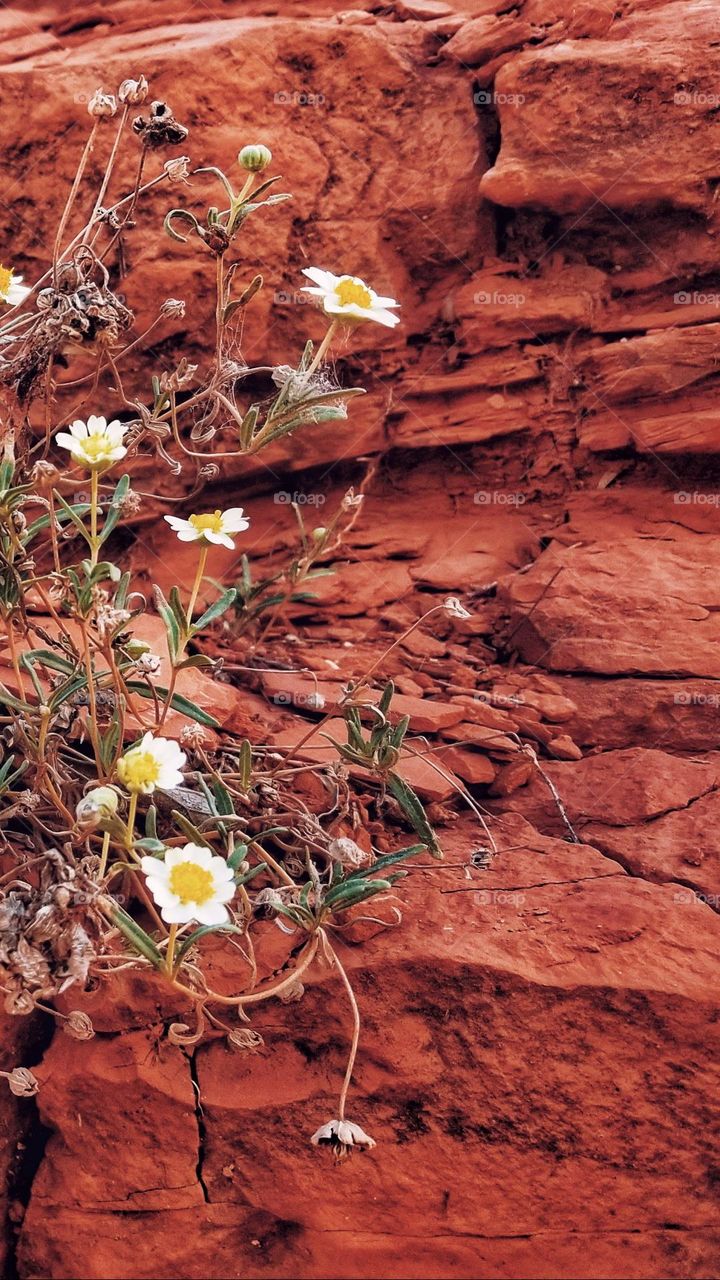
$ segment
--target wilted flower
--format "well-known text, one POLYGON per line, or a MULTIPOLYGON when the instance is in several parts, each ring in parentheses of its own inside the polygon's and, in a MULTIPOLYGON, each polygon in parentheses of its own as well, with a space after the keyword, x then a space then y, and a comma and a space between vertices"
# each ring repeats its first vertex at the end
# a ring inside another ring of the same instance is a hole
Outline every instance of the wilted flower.
POLYGON ((161 660, 158 655, 148 652, 135 659, 135 664, 136 670, 142 674, 155 674, 159 671, 161 664, 161 660))
POLYGON ((238 155, 238 163, 245 169, 251 172, 261 172, 269 166, 272 160, 272 154, 269 148, 262 144, 256 144, 254 145, 248 145, 242 148, 238 155))
POLYGON ((147 96, 149 87, 146 78, 141 75, 138 80, 132 79, 127 79, 122 82, 118 90, 118 97, 121 102, 133 105, 139 105, 144 102, 147 96))
POLYGON ((194 920, 204 925, 221 925, 228 922, 229 914, 226 905, 234 897, 236 890, 233 871, 224 858, 214 854, 208 847, 192 843, 179 847, 167 849, 163 859, 147 856, 142 858, 141 868, 147 879, 147 885, 165 921, 171 924, 183 924, 194 920))
POLYGON ((392 328, 399 323, 399 317, 387 309, 398 307, 399 303, 391 297, 378 296, 362 279, 346 275, 338 277, 331 273, 317 268, 303 269, 303 274, 313 282, 314 287, 304 287, 303 290, 320 299, 325 313, 349 325, 370 320, 392 328))
POLYGON ((13 306, 20 305, 31 292, 31 288, 22 284, 23 277, 14 273, 13 269, 0 266, 0 301, 13 306))
POLYGON ((375 1141, 358 1125, 343 1119, 334 1119, 319 1128, 311 1139, 312 1144, 317 1145, 330 1146, 337 1162, 346 1159, 356 1149, 373 1149, 376 1145, 375 1141))
POLYGON ((164 317, 177 318, 182 318, 185 314, 186 305, 184 300, 169 298, 164 301, 160 308, 159 314, 164 317))
POLYGON ((116 815, 120 798, 114 788, 106 786, 97 786, 84 795, 76 806, 76 820, 80 826, 93 828, 110 819, 116 815))
POLYGON ((190 158, 185 156, 172 158, 164 163, 164 171, 170 184, 179 183, 189 185, 188 180, 190 158))
POLYGON ((88 101, 88 111, 90 115, 97 118, 110 117, 115 116, 117 109, 117 104, 114 95, 105 94, 99 87, 88 101))
POLYGON ((170 107, 162 101, 153 101, 150 107, 149 117, 138 116, 133 122, 133 129, 142 139, 145 146, 153 149, 166 145, 180 145, 188 136, 188 129, 177 122, 170 107))
POLYGON ((71 1038, 81 1041, 86 1041, 94 1038, 95 1033, 92 1021, 87 1014, 78 1010, 70 1012, 66 1019, 62 1022, 63 1031, 71 1038))
POLYGON ((443 606, 448 614, 459 620, 466 620, 471 618, 472 614, 462 606, 460 600, 456 597, 447 597, 443 603, 443 606))
POLYGON ((126 428, 118 419, 107 423, 105 417, 91 415, 86 423, 81 420, 73 421, 68 432, 61 432, 56 435, 56 443, 70 451, 73 461, 93 471, 105 471, 128 453, 123 443, 126 428))
POLYGON ((32 1097, 38 1092, 39 1084, 32 1072, 22 1067, 18 1067, 9 1072, 0 1072, 0 1075, 7 1079, 10 1090, 16 1097, 32 1097))
POLYGON ((175 741, 160 737, 155 737, 148 731, 139 744, 132 748, 121 757, 117 765, 118 778, 128 791, 151 795, 158 787, 165 790, 179 786, 182 782, 181 768, 186 764, 186 757, 175 741))
POLYGON ((207 544, 220 545, 233 550, 235 545, 230 535, 245 531, 251 522, 244 516, 243 508, 231 508, 222 513, 218 508, 214 513, 191 515, 188 520, 168 515, 164 518, 176 533, 180 541, 186 542, 201 541, 207 544))

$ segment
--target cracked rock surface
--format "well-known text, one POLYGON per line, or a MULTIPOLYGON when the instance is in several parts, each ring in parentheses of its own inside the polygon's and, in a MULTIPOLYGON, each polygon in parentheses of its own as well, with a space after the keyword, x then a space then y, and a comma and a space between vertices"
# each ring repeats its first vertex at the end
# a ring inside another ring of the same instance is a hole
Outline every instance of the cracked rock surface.
MULTIPOLYGON (((280 652, 289 675, 249 684, 225 644, 227 684, 210 685, 201 671, 189 695, 221 712, 222 725, 257 741, 299 741, 322 713, 307 697, 318 688, 326 701, 450 591, 473 611, 468 623, 429 622, 396 647, 386 667, 406 704, 419 756, 403 759, 438 822, 446 863, 416 870, 401 884, 402 925, 348 934, 341 954, 356 987, 365 1024, 350 1112, 378 1140, 376 1149, 336 1169, 308 1144, 309 1134, 334 1113, 349 1022, 336 976, 318 967, 298 1004, 264 1004, 254 1023, 266 1045, 254 1054, 231 1053, 220 1038, 186 1051, 167 1043, 167 1026, 184 1013, 144 978, 72 1000, 91 1013, 97 1038, 78 1044, 44 1022, 2 1018, 2 1068, 24 1062, 42 1081, 36 1100, 0 1098, 0 1166, 7 1192, 4 1270, 10 1280, 154 1280, 259 1277, 545 1280, 709 1280, 720 1272, 718 1120, 720 687, 717 356, 717 126, 707 94, 717 93, 720 55, 712 0, 629 0, 617 6, 562 0, 489 0, 278 4, 209 0, 180 14, 174 0, 106 0, 92 6, 22 2, 0 9, 5 229, 27 277, 34 277, 50 236, 50 207, 71 173, 87 127, 78 95, 142 71, 190 127, 193 160, 231 165, 240 142, 263 133, 296 197, 291 212, 249 232, 244 251, 267 279, 244 335, 249 360, 284 359, 323 324, 293 299, 302 266, 346 264, 403 301, 403 324, 391 332, 362 332, 337 359, 340 379, 370 387, 341 429, 315 427, 242 483, 254 524, 245 549, 260 570, 293 541, 290 493, 320 520, 364 474, 357 458, 384 453, 337 574, 322 581, 322 607, 295 613, 296 640, 280 652), (498 852, 480 867, 471 860, 488 837, 452 796, 456 777, 486 809, 498 852)), ((164 328, 157 363, 177 350, 202 361, 210 330, 211 291, 198 258, 156 230, 168 205, 156 194, 123 287, 143 329, 165 296, 195 298, 191 315, 164 328)), ((139 589, 186 580, 189 562, 147 504, 130 554, 139 589)), ((137 487, 176 494, 193 479, 157 472, 137 487)), ((215 506, 238 500, 238 476, 224 474, 211 493, 215 506)), ((129 357, 127 386, 137 393, 148 369, 129 357)), ((218 552, 215 574, 232 579, 238 557, 218 552)))

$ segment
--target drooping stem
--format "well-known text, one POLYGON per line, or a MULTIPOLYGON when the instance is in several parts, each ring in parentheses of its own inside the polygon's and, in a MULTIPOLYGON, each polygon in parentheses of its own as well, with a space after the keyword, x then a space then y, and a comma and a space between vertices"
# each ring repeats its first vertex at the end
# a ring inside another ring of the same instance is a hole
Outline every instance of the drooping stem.
POLYGON ((344 1120, 347 1095, 351 1081, 355 1063, 359 1041, 360 1029, 360 1015, 355 994, 346 972, 338 957, 337 953, 330 944, 327 936, 323 931, 322 936, 325 949, 332 959, 337 968, 346 989, 353 1013, 353 1034, 350 1052, 339 1100, 338 1119, 344 1120))

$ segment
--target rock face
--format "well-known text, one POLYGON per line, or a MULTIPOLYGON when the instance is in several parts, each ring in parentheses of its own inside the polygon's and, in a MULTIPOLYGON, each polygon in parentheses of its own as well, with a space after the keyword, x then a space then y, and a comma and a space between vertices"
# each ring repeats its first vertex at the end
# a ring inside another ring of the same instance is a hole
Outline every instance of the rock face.
MULTIPOLYGON (((117 990, 88 1044, 4 1017, 2 1069, 31 1064, 42 1084, 37 1099, 2 1105, 0 1163, 8 1191, 6 1273, 10 1278, 342 1277, 693 1280, 718 1276, 718 1064, 720 644, 717 359, 720 293, 716 244, 720 51, 715 0, 628 0, 622 5, 561 0, 407 0, 352 8, 322 0, 293 5, 210 0, 180 16, 174 0, 108 0, 89 7, 23 2, 0 9, 5 240, 30 278, 45 254, 56 204, 85 142, 85 100, 95 87, 143 71, 189 127, 193 162, 231 165, 240 143, 261 138, 271 146, 296 200, 247 233, 241 270, 261 268, 267 282, 242 336, 249 360, 285 360, 323 327, 298 293, 303 265, 358 272, 402 300, 404 325, 391 332, 360 330, 337 360, 340 380, 370 387, 341 430, 316 427, 279 448, 266 470, 224 472, 207 505, 254 487, 252 531, 243 547, 260 571, 293 545, 291 498, 320 522, 376 453, 385 455, 334 577, 323 580, 318 607, 298 607, 284 674, 247 684, 242 643, 218 638, 226 683, 191 686, 224 726, 258 741, 300 741, 350 680, 394 644, 386 665, 412 718, 414 781, 437 806, 446 864, 415 872, 402 884, 403 924, 339 946, 359 994, 364 1030, 350 1112, 377 1140, 377 1148, 336 1169, 308 1144, 309 1134, 334 1113, 350 1021, 337 975, 318 966, 300 1003, 265 1005, 256 1022, 266 1047, 233 1056, 220 1039, 183 1051, 166 1039, 177 1012, 140 984, 117 990), (473 618, 408 628, 450 593, 461 595, 473 618), (467 810, 446 811, 460 779, 484 808, 497 851, 467 810)), ((159 230, 170 202, 204 210, 216 197, 199 181, 152 195, 122 289, 145 329, 166 296, 193 300, 184 320, 166 321, 153 346, 129 355, 123 375, 135 395, 181 354, 202 362, 212 339, 208 259, 159 230)), ((149 502, 140 515, 130 556, 140 589, 184 579, 188 566, 149 502)), ((140 489, 177 497, 191 483, 139 459, 140 489)), ((233 582, 240 554, 220 552, 213 572, 233 582)))

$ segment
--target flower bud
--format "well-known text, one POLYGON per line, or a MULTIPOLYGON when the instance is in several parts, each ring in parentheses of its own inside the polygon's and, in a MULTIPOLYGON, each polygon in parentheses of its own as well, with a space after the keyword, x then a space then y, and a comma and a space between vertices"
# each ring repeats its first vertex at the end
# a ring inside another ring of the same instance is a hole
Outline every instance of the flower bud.
POLYGON ((80 826, 94 828, 113 817, 117 812, 119 800, 117 792, 113 788, 105 786, 101 786, 92 789, 78 803, 76 807, 76 820, 80 826))
POLYGON ((179 318, 184 317, 186 308, 185 301, 172 298, 168 298, 162 303, 159 313, 162 317, 179 318))
POLYGON ((164 163, 164 171, 167 178, 171 184, 178 183, 189 185, 187 181, 189 170, 189 156, 173 157, 164 163))
POLYGON ((102 90, 98 88, 88 102, 88 113, 92 116, 97 118, 110 117, 115 116, 117 109, 117 104, 114 95, 105 94, 102 90))
POLYGON ((241 167, 251 172, 261 172, 268 167, 272 160, 272 154, 269 148, 262 144, 244 146, 238 155, 238 161, 241 167))
POLYGON ((131 79, 127 79, 122 82, 118 91, 118 98, 123 103, 128 103, 132 105, 138 105, 144 102, 147 96, 149 87, 146 78, 141 75, 138 80, 131 79))
POLYGON ((312 536, 315 541, 319 542, 326 536, 327 532, 327 527, 316 527, 312 532, 312 536))
POLYGON ((136 660, 146 654, 151 653, 151 645, 148 643, 138 638, 131 638, 124 647, 130 658, 136 660))

